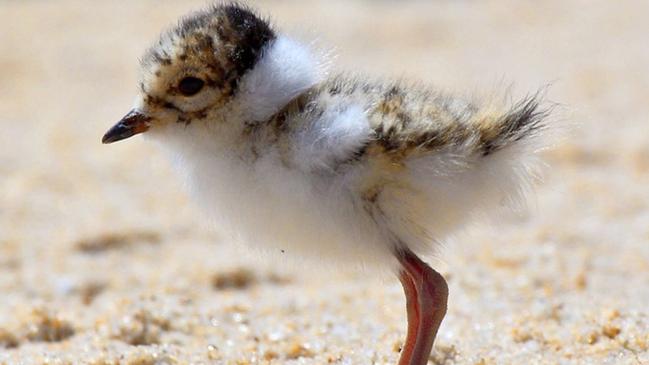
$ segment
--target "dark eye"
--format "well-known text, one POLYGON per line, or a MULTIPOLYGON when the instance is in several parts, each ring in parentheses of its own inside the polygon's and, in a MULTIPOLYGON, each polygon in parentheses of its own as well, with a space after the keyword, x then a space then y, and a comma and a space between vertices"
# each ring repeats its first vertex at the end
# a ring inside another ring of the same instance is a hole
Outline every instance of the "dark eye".
POLYGON ((178 86, 179 91, 185 96, 192 96, 198 93, 202 89, 204 85, 204 81, 198 78, 189 76, 191 77, 186 77, 181 80, 178 86))

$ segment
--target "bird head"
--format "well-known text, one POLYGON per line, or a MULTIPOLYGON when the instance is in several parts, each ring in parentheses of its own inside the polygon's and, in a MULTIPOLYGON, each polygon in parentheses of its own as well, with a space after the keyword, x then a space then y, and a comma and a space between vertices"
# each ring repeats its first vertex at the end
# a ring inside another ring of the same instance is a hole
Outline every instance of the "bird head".
POLYGON ((206 10, 193 13, 179 21, 176 26, 162 34, 159 39, 145 54, 140 63, 141 69, 139 92, 134 107, 103 136, 102 143, 110 143, 125 139, 137 134, 159 130, 170 125, 188 125, 216 119, 229 119, 226 112, 241 93, 242 80, 257 64, 265 48, 276 39, 276 34, 265 20, 255 15, 249 8, 236 4, 214 5, 206 10))

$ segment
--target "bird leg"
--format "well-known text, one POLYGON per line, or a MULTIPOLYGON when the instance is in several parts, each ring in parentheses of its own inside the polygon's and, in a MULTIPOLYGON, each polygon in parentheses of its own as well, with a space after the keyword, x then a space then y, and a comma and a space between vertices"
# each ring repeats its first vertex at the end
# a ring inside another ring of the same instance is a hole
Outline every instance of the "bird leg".
POLYGON ((397 257, 402 267, 399 277, 405 292, 408 324, 407 334, 398 365, 426 365, 436 336, 447 309, 448 286, 443 277, 410 251, 407 250, 397 253, 397 257))

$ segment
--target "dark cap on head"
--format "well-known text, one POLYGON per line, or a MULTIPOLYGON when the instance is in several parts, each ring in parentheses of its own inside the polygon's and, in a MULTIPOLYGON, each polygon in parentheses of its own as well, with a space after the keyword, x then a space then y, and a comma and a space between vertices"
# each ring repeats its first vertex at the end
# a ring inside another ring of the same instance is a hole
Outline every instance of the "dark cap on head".
POLYGON ((210 80, 222 86, 230 88, 234 91, 237 82, 258 60, 265 45, 276 37, 267 20, 256 15, 249 7, 236 3, 230 3, 223 5, 214 5, 204 10, 193 13, 181 19, 177 26, 162 35, 157 45, 149 50, 142 60, 143 66, 155 63, 161 65, 170 65, 178 60, 182 61, 192 56, 202 59, 215 74, 215 80, 210 80), (176 59, 169 52, 169 48, 164 44, 170 42, 182 49, 176 59))

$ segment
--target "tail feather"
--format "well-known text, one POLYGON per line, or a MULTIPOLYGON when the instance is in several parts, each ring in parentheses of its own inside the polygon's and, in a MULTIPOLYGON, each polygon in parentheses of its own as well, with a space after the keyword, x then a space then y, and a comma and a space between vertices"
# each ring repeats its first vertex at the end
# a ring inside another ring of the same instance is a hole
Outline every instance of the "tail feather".
POLYGON ((549 110, 540 108, 538 97, 534 96, 529 96, 513 106, 513 107, 486 130, 482 131, 480 145, 483 156, 487 156, 512 144, 521 140, 538 136, 546 127, 546 120, 549 114, 549 110))

